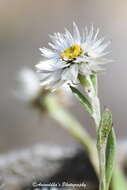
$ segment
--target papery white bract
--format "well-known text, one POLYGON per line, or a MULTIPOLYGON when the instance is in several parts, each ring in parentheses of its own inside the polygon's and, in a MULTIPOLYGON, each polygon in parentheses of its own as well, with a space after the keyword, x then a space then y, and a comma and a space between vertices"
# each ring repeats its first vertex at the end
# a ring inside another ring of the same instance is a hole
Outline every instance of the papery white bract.
POLYGON ((103 64, 104 64, 111 61, 103 57, 109 53, 110 52, 104 52, 104 51, 110 43, 111 42, 109 42, 102 44, 104 40, 104 38, 102 38, 98 39, 98 37, 99 29, 96 30, 94 35, 94 31, 93 24, 90 29, 89 31, 87 27, 83 31, 82 35, 81 35, 77 26, 74 22, 73 25, 73 35, 66 29, 65 28, 65 33, 55 33, 54 35, 50 35, 50 37, 52 41, 53 42, 48 45, 53 49, 44 48, 40 48, 42 55, 45 59, 38 64, 36 66, 41 85, 45 85, 46 84, 48 88, 52 88, 55 89, 59 87, 65 83, 77 84, 78 82, 78 75, 80 74, 85 76, 89 75, 103 71, 103 64))
POLYGON ((19 98, 25 101, 32 101, 37 97, 40 90, 40 83, 36 74, 33 70, 26 68, 25 68, 21 70, 18 75, 17 80, 17 88, 16 93, 19 98))

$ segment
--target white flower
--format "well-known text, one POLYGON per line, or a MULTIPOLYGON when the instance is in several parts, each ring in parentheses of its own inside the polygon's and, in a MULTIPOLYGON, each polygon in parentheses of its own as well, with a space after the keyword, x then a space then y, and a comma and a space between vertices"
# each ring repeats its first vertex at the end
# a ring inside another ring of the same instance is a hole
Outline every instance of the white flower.
POLYGON ((97 73, 103 70, 102 66, 106 63, 111 61, 102 57, 106 55, 110 52, 104 52, 105 48, 106 49, 110 42, 103 44, 104 38, 102 38, 98 39, 99 28, 96 31, 94 35, 94 29, 92 25, 90 30, 86 27, 82 35, 81 35, 77 26, 74 22, 73 25, 73 35, 66 29, 65 28, 65 33, 55 33, 54 35, 50 35, 50 37, 52 41, 53 42, 48 45, 53 49, 41 48, 40 49, 42 56, 46 59, 37 64, 36 66, 39 78, 41 82, 41 86, 46 84, 49 88, 55 88, 59 87, 65 83, 77 84, 78 82, 78 76, 79 74, 87 76, 87 75, 91 75, 93 73, 97 73))
POLYGON ((23 69, 19 72, 19 74, 17 80, 18 84, 16 85, 18 85, 18 89, 16 90, 17 94, 17 95, 19 98, 24 100, 25 101, 34 101, 34 99, 38 96, 40 89, 40 83, 37 76, 35 72, 30 69, 25 68, 23 69))

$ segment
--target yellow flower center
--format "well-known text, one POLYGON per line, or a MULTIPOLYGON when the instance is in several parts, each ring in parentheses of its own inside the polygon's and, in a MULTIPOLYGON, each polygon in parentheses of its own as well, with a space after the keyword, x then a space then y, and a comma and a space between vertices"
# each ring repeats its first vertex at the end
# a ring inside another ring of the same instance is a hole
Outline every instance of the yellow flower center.
POLYGON ((82 50, 80 46, 78 45, 74 45, 69 48, 65 49, 63 53, 61 54, 61 58, 64 59, 73 59, 81 54, 82 50))

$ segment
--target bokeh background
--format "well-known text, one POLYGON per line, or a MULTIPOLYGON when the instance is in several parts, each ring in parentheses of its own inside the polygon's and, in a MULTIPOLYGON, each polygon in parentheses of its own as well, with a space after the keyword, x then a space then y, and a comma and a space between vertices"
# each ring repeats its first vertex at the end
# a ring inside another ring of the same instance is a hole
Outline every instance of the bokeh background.
MULTIPOLYGON (((15 149, 18 149, 29 146, 33 144, 42 142, 46 143, 73 144, 77 142, 65 131, 61 128, 52 120, 47 116, 42 116, 35 111, 28 108, 14 97, 11 92, 15 87, 16 83, 15 79, 18 71, 25 66, 33 68, 36 63, 41 60, 40 53, 38 49, 40 47, 47 46, 47 42, 49 41, 48 35, 58 31, 63 32, 64 26, 71 30, 72 28, 72 22, 75 21, 78 25, 81 28, 92 23, 101 30, 100 34, 106 37, 107 39, 112 41, 111 48, 112 52, 110 56, 115 62, 107 66, 107 72, 104 74, 99 76, 99 88, 101 99, 103 106, 107 106, 112 110, 114 125, 117 131, 117 135, 122 139, 127 137, 127 110, 126 112, 127 106, 127 0, 46 0, 0 0, 0 152, 4 152, 15 149)), ((74 105, 70 108, 74 114, 94 137, 94 128, 91 127, 91 119, 85 114, 83 109, 75 99, 74 105)))

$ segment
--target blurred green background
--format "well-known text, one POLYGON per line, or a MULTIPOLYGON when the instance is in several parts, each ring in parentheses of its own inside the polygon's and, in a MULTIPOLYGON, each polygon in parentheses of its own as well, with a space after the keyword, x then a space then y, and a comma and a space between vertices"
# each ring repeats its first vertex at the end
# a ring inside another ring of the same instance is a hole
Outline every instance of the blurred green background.
MULTIPOLYGON (((114 125, 117 129, 117 135, 121 138, 127 138, 127 131, 126 127, 127 123, 127 73, 127 1, 125 0, 70 0, 4 0, 0 0, 0 152, 4 152, 10 150, 29 146, 36 143, 43 142, 47 143, 72 144, 76 143, 74 139, 70 137, 68 133, 62 129, 53 121, 46 116, 42 116, 35 111, 30 110, 14 97, 11 92, 15 88, 16 82, 15 80, 17 72, 24 66, 28 66, 33 68, 36 63, 41 60, 40 53, 38 49, 40 47, 47 46, 47 42, 49 41, 48 35, 58 31, 63 32, 65 26, 71 30, 72 28, 72 22, 74 21, 78 24, 79 28, 83 28, 86 25, 93 23, 95 27, 99 27, 101 32, 100 35, 106 37, 106 39, 112 41, 110 58, 114 60, 114 63, 107 65, 107 72, 104 74, 99 76, 99 90, 103 107, 107 106, 112 110, 113 114, 114 125)), ((70 108, 75 115, 88 130, 93 135, 95 131, 91 126, 91 120, 84 112, 83 108, 75 100, 74 105, 70 108)))

